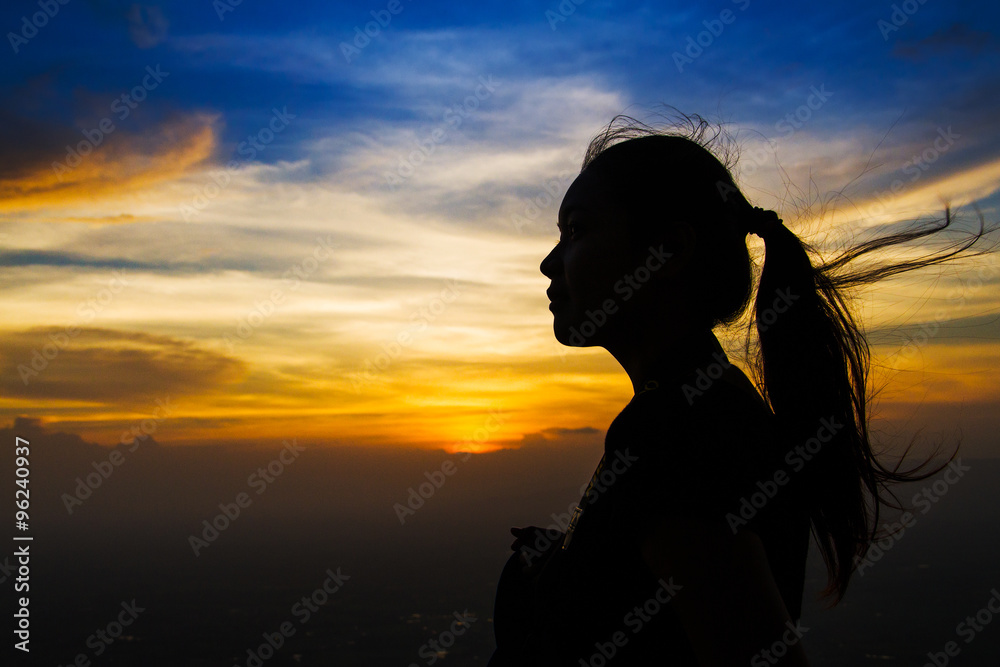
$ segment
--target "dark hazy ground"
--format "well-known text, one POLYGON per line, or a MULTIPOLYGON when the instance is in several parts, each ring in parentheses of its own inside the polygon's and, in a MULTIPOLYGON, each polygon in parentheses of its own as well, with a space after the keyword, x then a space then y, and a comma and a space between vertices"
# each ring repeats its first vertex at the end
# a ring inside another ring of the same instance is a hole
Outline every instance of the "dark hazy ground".
MULTIPOLYGON (((599 460, 602 432, 556 433, 552 443, 468 458, 437 452, 308 448, 266 485, 248 478, 279 455, 280 444, 269 450, 161 447, 147 440, 132 453, 123 447, 124 462, 69 515, 61 498, 108 456, 111 450, 23 422, 0 432, 7 453, 0 457, 0 477, 8 498, 14 498, 13 447, 15 434, 31 440, 31 659, 12 649, 13 575, 0 570, 4 604, 4 664, 70 665, 81 654, 93 665, 248 665, 248 654, 287 621, 295 631, 263 665, 429 665, 433 655, 425 645, 450 627, 456 611, 477 617, 436 665, 483 665, 493 646, 490 618, 497 577, 508 553, 510 525, 549 524, 549 513, 565 511, 599 460), (251 504, 196 557, 188 540, 243 491, 251 504), (393 507, 448 460, 456 470, 402 526, 393 507), (306 620, 298 601, 314 593, 337 568, 350 579, 306 620), (108 626, 132 599, 143 610, 112 645, 90 637, 108 626)), ((948 665, 1000 665, 1000 615, 971 636, 957 625, 984 608, 1000 578, 1000 460, 962 460, 971 469, 932 503, 915 507, 916 523, 853 583, 845 602, 828 612, 812 601, 823 582, 820 561, 811 558, 804 615, 806 646, 813 665, 924 665, 928 655, 955 640, 961 652, 948 665)), ((9 568, 13 548, 8 527, 0 565, 9 568)), ((906 501, 934 481, 928 479, 899 494, 906 501)), ((13 524, 13 503, 8 503, 6 526, 13 524)))

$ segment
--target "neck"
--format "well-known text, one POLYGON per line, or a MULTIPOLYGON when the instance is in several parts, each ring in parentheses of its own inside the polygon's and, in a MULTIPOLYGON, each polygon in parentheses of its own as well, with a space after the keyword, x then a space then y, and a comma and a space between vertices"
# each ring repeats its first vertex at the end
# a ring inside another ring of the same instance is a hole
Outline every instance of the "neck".
POLYGON ((656 381, 660 387, 682 384, 689 373, 714 362, 724 363, 725 355, 714 333, 709 329, 685 332, 672 336, 665 336, 655 340, 648 340, 641 344, 624 345, 609 350, 622 366, 631 380, 634 393, 640 393, 649 381, 656 381))

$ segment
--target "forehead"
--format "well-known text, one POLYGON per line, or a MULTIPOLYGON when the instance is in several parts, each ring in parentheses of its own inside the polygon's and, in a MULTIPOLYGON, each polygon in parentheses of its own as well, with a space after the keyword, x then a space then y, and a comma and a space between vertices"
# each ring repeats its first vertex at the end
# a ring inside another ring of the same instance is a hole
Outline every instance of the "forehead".
POLYGON ((568 189, 562 201, 558 215, 561 222, 572 209, 584 209, 591 210, 603 208, 606 202, 606 197, 602 181, 593 170, 584 170, 573 182, 568 189))

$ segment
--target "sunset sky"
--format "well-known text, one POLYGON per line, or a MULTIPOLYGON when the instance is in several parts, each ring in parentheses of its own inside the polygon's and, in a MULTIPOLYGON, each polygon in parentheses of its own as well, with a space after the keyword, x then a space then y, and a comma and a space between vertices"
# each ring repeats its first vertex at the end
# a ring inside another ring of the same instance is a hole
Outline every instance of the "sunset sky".
MULTIPOLYGON (((602 432, 632 396, 629 379, 604 349, 568 349, 555 342, 540 263, 557 239, 555 213, 592 137, 619 112, 654 123, 668 105, 724 123, 742 152, 736 179, 754 204, 775 209, 789 225, 822 250, 919 220, 940 219, 947 201, 963 231, 1000 220, 1000 48, 997 7, 986 3, 852 2, 794 6, 743 0, 709 3, 453 3, 413 0, 343 3, 206 0, 149 5, 93 0, 6 3, 2 11, 0 142, 0 415, 5 426, 21 415, 109 446, 146 419, 160 443, 297 441, 483 450, 602 432)), ((971 454, 1000 457, 995 435, 1000 394, 1000 260, 992 255, 891 280, 858 295, 858 306, 875 347, 874 379, 885 384, 877 410, 886 436, 963 437, 971 454)), ((720 331, 720 339, 735 353, 740 338, 720 331)))

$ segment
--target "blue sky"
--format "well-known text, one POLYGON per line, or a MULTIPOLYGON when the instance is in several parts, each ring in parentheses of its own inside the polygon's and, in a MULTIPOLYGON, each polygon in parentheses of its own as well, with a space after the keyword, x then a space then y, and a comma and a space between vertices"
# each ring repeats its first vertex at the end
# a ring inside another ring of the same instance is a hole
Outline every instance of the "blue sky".
MULTIPOLYGON (((811 86, 826 86, 832 104, 810 130, 831 137, 879 138, 900 118, 884 149, 929 135, 937 125, 951 124, 977 136, 976 158, 997 152, 993 107, 997 85, 998 44, 989 27, 997 25, 997 8, 984 4, 918 2, 912 16, 892 10, 900 4, 847 2, 807 9, 744 0, 704 5, 584 2, 578 5, 540 4, 514 3, 459 5, 403 0, 389 23, 348 63, 340 47, 389 3, 297 3, 291 8, 272 3, 242 2, 219 16, 220 2, 169 3, 157 6, 71 0, 29 42, 7 52, 2 75, 7 112, 67 128, 100 118, 102 98, 110 100, 135 85, 147 65, 160 64, 171 75, 143 116, 199 112, 221 114, 220 156, 259 126, 272 106, 289 106, 299 121, 258 159, 268 163, 300 156, 304 142, 351 131, 377 134, 379 124, 418 129, 435 120, 453 100, 461 100, 480 75, 492 74, 507 90, 489 106, 494 115, 512 107, 531 84, 571 84, 618 96, 623 109, 665 103, 778 135, 774 123, 806 101, 811 86), (701 32, 708 46, 679 72, 675 59, 701 32), (718 36, 707 32, 714 20, 718 36), (729 11, 730 24, 719 21, 729 11)), ((564 118, 522 118, 523 134, 505 139, 529 142, 584 112, 570 97, 564 118)), ((20 18, 38 10, 37 3, 19 2, 6 5, 1 24, 6 32, 20 32, 20 18)), ((465 138, 489 137, 491 123, 482 118, 461 129, 465 138)))

